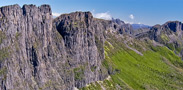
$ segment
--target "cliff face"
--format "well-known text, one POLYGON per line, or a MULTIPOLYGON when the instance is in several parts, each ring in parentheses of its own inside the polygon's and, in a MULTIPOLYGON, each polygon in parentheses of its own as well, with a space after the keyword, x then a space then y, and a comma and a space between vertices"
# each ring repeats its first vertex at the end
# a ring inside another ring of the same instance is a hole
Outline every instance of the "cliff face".
MULTIPOLYGON (((1 85, 1 89, 36 89, 44 87, 46 83, 49 84, 51 83, 51 80, 58 80, 62 78, 57 76, 59 75, 58 74, 54 74, 51 65, 50 61, 49 52, 51 44, 52 19, 51 11, 50 6, 46 5, 43 5, 39 7, 37 7, 33 5, 24 5, 22 9, 21 7, 17 5, 13 5, 11 6, 7 6, 0 8, 1 10, 0 14, 1 22, 0 30, 2 38, 1 37, 0 51, 2 56, 1 65, 1 80, 2 84, 1 85)), ((56 81, 62 88, 61 80, 60 81, 56 81)))
POLYGON ((34 5, 25 5, 21 8, 20 6, 16 5, 0 7, 0 73, 0 80, 1 84, 0 86, 2 90, 11 89, 21 90, 44 89, 48 90, 53 89, 72 89, 75 87, 79 88, 84 86, 92 82, 105 79, 108 75, 108 70, 101 64, 104 59, 104 48, 103 48, 106 36, 105 35, 106 30, 110 30, 115 33, 132 33, 128 30, 132 30, 130 25, 124 26, 127 25, 123 23, 119 23, 112 21, 102 20, 94 18, 90 12, 77 12, 69 14, 65 14, 55 19, 52 18, 51 9, 49 5, 44 5, 37 7, 34 5))
POLYGON ((183 24, 181 22, 177 21, 169 21, 164 24, 162 25, 156 25, 154 26, 149 30, 148 31, 137 34, 136 37, 141 39, 145 37, 146 37, 159 43, 163 45, 168 47, 171 50, 175 52, 175 54, 176 54, 181 57, 183 57, 183 47, 182 49, 183 45, 183 24))
MULTIPOLYGON (((118 19, 109 20, 105 20, 94 18, 90 12, 76 12, 68 14, 64 14, 54 19, 52 17, 51 9, 49 5, 44 5, 37 7, 34 5, 24 5, 22 8, 18 5, 12 5, 10 6, 0 7, 0 82, 1 82, 0 86, 1 90, 30 90, 34 89, 36 90, 40 89, 47 90, 71 90, 84 87, 88 84, 95 82, 96 86, 91 84, 87 87, 96 87, 101 86, 101 89, 111 87, 111 89, 132 89, 131 85, 135 90, 138 85, 139 89, 150 88, 150 85, 158 84, 150 81, 154 81, 149 76, 156 76, 154 80, 158 80, 163 83, 156 85, 153 89, 157 87, 161 89, 171 86, 166 82, 174 83, 175 79, 176 85, 181 85, 178 87, 182 87, 182 80, 180 80, 183 65, 180 58, 183 54, 182 48, 183 46, 182 40, 183 30, 183 25, 181 22, 175 21, 168 22, 162 25, 155 25, 150 29, 134 32, 130 24, 126 24, 122 21, 118 19), (144 82, 138 82, 147 77, 147 85, 144 86, 144 82), (167 46, 169 49, 162 47, 156 47, 153 42, 156 41, 157 46, 167 46), (161 68, 162 62, 166 62, 162 65, 169 65, 168 68, 162 67, 161 68), (136 71, 141 72, 138 78, 133 76, 137 74, 136 71), (167 74, 164 74, 163 70, 167 68, 167 74), (104 80, 104 83, 96 82, 94 81, 104 80), (138 64, 133 64, 133 61, 140 63, 138 64), (150 58, 150 64, 147 64, 147 62, 150 58), (131 82, 135 80, 133 86, 131 82), (158 71, 157 68, 163 69, 158 71), (110 74, 114 74, 110 78, 110 74), (164 52, 160 50, 166 50, 164 52), (159 85, 164 88, 160 88, 159 85)), ((173 87, 177 89, 177 86, 173 87)))
MULTIPOLYGON (((67 63, 72 70, 72 74, 68 74, 67 78, 68 77, 73 74, 72 80, 68 80, 74 82, 74 86, 79 87, 85 86, 88 83, 95 81, 104 79, 106 77, 107 73, 101 73, 101 62, 104 58, 104 49, 103 51, 104 36, 103 34, 104 30, 103 26, 98 26, 96 25, 90 12, 84 12, 86 13, 79 12, 75 12, 77 13, 66 14, 68 15, 62 15, 54 20, 53 25, 53 29, 59 32, 54 32, 58 34, 63 38, 59 39, 62 40, 65 53, 66 54, 63 54, 66 59, 67 63)), ((55 41, 54 41, 55 45, 59 42, 55 41)), ((54 37, 57 38, 57 37, 58 36, 54 37)), ((51 35, 54 36, 56 35, 51 35)))

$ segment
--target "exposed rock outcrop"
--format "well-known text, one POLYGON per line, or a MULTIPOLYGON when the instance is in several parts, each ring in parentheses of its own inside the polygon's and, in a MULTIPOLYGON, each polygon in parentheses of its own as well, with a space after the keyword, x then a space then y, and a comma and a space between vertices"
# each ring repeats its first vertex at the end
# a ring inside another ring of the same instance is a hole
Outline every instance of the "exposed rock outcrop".
MULTIPOLYGON (((24 5, 22 8, 18 5, 13 5, 9 6, 5 6, 0 8, 0 82, 1 82, 0 86, 1 90, 30 90, 34 89, 36 90, 40 89, 49 90, 72 90, 76 88, 80 88, 85 86, 90 83, 101 80, 104 80, 109 75, 114 73, 111 68, 107 69, 103 64, 105 58, 104 49, 104 43, 106 43, 106 40, 113 37, 112 35, 119 37, 124 35, 128 35, 132 38, 136 37, 137 39, 141 39, 148 38, 168 47, 168 48, 172 50, 178 55, 182 57, 183 53, 183 35, 183 23, 176 21, 171 21, 166 23, 162 25, 155 25, 150 29, 134 32, 132 27, 130 24, 126 24, 122 21, 118 19, 106 20, 94 18, 90 12, 76 12, 68 14, 64 14, 54 19, 52 17, 52 13, 51 9, 49 5, 44 5, 37 7, 34 5, 24 5)), ((125 43, 121 42, 123 44, 128 48, 143 56, 143 54, 135 49, 127 45, 127 39, 125 43)))
POLYGON ((156 25, 154 26, 149 30, 148 31, 137 34, 136 37, 141 39, 146 37, 150 38, 150 39, 155 41, 161 44, 166 46, 170 49, 174 51, 175 53, 181 57, 182 57, 183 53, 182 55, 183 39, 183 24, 181 22, 177 21, 169 21, 164 24, 162 25, 156 25))
POLYGON ((103 48, 106 36, 104 34, 108 31, 121 34, 131 34, 132 30, 130 25, 118 20, 108 21, 110 20, 103 20, 94 18, 90 12, 77 12, 68 14, 64 14, 60 16, 55 19, 52 18, 52 14, 51 9, 49 5, 44 5, 37 7, 34 5, 24 5, 22 8, 18 5, 11 5, 11 6, 0 7, 0 82, 1 82, 0 86, 2 90, 11 89, 19 90, 24 89, 22 90, 42 89, 47 90, 54 89, 71 90, 75 87, 80 88, 92 82, 105 79, 108 75, 108 70, 102 66, 102 62, 104 59, 104 48, 103 48))
POLYGON ((129 24, 124 23, 124 21, 122 21, 119 19, 112 19, 112 25, 114 29, 114 31, 116 31, 120 33, 120 34, 124 34, 133 35, 134 31, 133 32, 133 27, 129 24))

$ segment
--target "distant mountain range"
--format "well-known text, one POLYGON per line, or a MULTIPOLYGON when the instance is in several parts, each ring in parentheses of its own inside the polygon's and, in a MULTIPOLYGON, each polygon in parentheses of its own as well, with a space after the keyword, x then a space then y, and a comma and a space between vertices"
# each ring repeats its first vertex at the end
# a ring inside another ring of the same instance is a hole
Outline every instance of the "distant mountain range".
POLYGON ((141 24, 131 24, 134 30, 136 30, 142 28, 151 28, 152 26, 141 24))

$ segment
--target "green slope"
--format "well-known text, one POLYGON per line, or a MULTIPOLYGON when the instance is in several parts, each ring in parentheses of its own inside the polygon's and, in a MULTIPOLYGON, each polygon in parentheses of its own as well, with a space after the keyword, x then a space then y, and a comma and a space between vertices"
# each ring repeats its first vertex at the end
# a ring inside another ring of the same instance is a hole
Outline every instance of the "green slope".
POLYGON ((174 54, 174 52, 163 46, 153 46, 150 40, 147 40, 147 42, 135 40, 135 38, 131 43, 136 45, 136 50, 140 50, 139 48, 144 48, 147 50, 142 50, 140 51, 144 54, 142 56, 133 51, 129 49, 124 45, 123 40, 115 39, 112 35, 105 43, 105 55, 106 59, 103 62, 103 66, 105 66, 111 72, 111 78, 103 81, 97 82, 91 84, 86 87, 82 88, 84 90, 92 90, 90 89, 96 90, 100 90, 104 88, 108 90, 119 89, 125 89, 144 90, 142 89, 151 90, 172 90, 183 89, 183 63, 181 60, 181 58, 174 54))

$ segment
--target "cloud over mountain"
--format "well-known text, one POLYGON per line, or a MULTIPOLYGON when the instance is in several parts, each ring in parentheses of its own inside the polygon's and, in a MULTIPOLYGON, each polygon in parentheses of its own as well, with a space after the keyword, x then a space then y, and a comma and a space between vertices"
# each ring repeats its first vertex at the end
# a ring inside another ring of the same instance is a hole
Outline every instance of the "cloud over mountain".
POLYGON ((53 17, 57 17, 61 15, 61 13, 52 13, 53 17))
POLYGON ((107 12, 103 13, 95 13, 97 14, 93 13, 94 17, 107 20, 111 20, 112 18, 112 16, 107 12))

